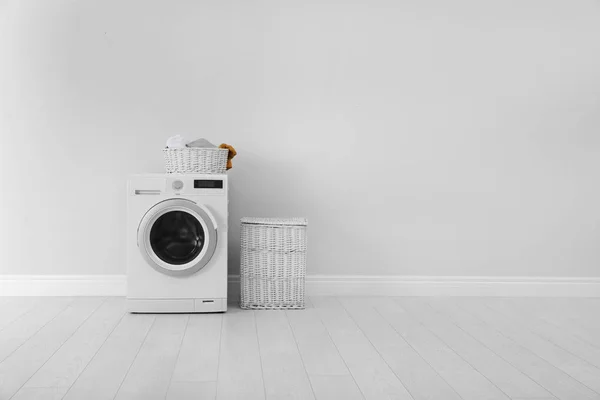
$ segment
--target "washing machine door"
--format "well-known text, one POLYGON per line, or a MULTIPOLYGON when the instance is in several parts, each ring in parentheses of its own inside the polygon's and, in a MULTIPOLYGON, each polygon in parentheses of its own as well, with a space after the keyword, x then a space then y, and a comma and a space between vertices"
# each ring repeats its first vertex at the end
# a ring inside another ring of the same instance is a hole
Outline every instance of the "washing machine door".
POLYGON ((161 273, 177 276, 186 276, 196 273, 206 265, 213 256, 217 243, 217 226, 216 221, 209 211, 190 200, 180 199, 169 199, 157 204, 145 214, 138 228, 138 246, 142 255, 151 267, 161 273))

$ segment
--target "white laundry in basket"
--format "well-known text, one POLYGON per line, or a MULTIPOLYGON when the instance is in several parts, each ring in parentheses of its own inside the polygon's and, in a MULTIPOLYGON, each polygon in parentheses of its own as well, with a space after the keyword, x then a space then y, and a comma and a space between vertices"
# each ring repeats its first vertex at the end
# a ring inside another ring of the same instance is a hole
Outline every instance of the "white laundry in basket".
POLYGON ((189 142, 186 138, 181 135, 176 135, 167 139, 166 146, 168 148, 185 148, 186 146, 189 142))

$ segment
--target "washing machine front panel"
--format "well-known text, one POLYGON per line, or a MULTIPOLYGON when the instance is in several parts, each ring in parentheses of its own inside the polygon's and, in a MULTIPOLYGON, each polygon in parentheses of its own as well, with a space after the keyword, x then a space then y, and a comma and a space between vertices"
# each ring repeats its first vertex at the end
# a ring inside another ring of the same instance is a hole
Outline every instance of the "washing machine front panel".
POLYGON ((216 221, 209 211, 190 200, 182 199, 168 199, 157 204, 146 213, 141 222, 138 229, 138 247, 141 254, 150 267, 161 273, 174 276, 188 276, 194 274, 204 267, 212 258, 218 241, 216 221))

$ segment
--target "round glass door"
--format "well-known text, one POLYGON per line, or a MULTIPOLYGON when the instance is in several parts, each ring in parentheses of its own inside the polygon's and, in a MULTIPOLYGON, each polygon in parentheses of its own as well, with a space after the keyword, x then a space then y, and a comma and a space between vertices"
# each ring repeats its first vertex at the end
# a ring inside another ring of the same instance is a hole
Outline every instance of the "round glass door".
POLYGON ((184 211, 170 211, 160 216, 154 223, 150 231, 150 244, 153 251, 161 260, 169 264, 176 265, 180 265, 188 263, 195 259, 201 251, 205 243, 204 230, 199 221, 192 215, 184 211))
POLYGON ((216 223, 207 210, 190 200, 170 199, 157 204, 145 214, 141 222, 138 231, 138 246, 142 255, 149 264, 159 272, 171 275, 190 275, 204 267, 210 260, 216 247, 217 241, 216 223))

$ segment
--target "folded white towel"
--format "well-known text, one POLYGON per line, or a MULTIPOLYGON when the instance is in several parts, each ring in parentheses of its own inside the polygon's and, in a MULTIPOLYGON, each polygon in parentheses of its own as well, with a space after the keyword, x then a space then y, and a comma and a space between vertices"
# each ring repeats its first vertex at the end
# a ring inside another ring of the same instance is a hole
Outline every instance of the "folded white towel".
POLYGON ((187 147, 191 147, 208 148, 215 148, 217 147, 206 139, 202 138, 201 138, 187 144, 187 147))
POLYGON ((180 135, 176 135, 171 137, 167 140, 166 145, 169 148, 185 148, 189 141, 182 136, 180 135))

